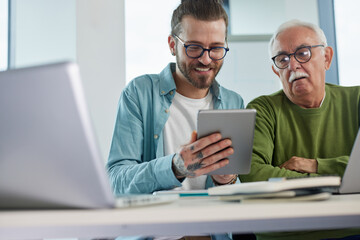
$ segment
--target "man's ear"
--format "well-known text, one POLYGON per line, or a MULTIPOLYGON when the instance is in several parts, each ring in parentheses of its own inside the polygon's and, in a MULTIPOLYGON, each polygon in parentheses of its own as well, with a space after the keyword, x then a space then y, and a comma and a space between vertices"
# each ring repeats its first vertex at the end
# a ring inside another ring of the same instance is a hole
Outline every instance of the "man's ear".
POLYGON ((272 64, 272 69, 275 74, 279 77, 280 77, 279 73, 272 64))
POLYGON ((328 70, 330 68, 333 57, 333 51, 332 47, 329 46, 325 48, 325 70, 328 70))
POLYGON ((175 38, 174 40, 173 36, 169 35, 168 38, 168 43, 170 51, 173 56, 175 56, 176 52, 175 46, 176 48, 175 38))

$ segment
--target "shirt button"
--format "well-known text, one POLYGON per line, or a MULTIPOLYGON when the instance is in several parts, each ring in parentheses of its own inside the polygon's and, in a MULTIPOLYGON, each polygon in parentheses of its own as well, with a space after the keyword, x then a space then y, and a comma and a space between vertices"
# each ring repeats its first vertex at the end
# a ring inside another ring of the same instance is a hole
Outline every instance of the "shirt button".
POLYGON ((154 139, 158 139, 158 135, 156 133, 154 136, 154 139))
POLYGON ((164 94, 165 92, 166 91, 161 91, 161 94, 164 94))
POLYGON ((168 113, 169 111, 169 109, 167 109, 166 108, 165 113, 168 113))
POLYGON ((173 95, 173 91, 170 91, 170 95, 173 95))

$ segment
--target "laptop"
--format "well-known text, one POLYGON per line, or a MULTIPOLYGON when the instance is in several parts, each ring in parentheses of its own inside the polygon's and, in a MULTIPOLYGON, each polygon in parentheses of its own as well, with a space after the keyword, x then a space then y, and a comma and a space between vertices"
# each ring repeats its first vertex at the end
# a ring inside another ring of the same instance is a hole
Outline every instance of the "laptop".
POLYGON ((353 193, 360 193, 360 173, 359 175, 360 169, 360 129, 357 134, 357 136, 353 145, 352 151, 342 179, 341 184, 338 190, 338 193, 342 194, 353 193))
POLYGON ((176 196, 130 195, 115 199, 112 193, 105 167, 105 162, 101 157, 87 108, 79 72, 77 64, 67 62, 0 72, 0 208, 108 208, 170 202, 176 200, 176 196))

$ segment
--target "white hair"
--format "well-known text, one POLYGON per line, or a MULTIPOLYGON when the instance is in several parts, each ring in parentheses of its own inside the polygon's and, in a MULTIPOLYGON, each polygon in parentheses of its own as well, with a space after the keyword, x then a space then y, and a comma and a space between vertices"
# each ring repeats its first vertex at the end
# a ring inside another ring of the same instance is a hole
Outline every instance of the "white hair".
POLYGON ((272 54, 273 46, 275 40, 279 34, 288 29, 294 27, 305 27, 311 29, 317 36, 320 42, 319 44, 321 44, 327 47, 327 40, 325 35, 322 29, 318 26, 312 23, 300 21, 300 20, 295 19, 286 22, 280 25, 270 40, 268 48, 268 50, 270 58, 273 58, 272 54))

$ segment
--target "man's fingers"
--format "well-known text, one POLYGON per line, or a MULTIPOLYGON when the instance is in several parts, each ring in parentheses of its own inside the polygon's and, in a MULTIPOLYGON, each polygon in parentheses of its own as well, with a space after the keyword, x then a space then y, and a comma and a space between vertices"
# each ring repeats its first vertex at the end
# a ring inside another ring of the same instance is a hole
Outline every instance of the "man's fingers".
POLYGON ((222 139, 221 134, 217 133, 212 134, 206 137, 196 140, 197 135, 196 131, 192 131, 191 137, 190 144, 186 145, 182 148, 177 156, 173 158, 173 163, 177 172, 177 176, 193 177, 202 175, 215 170, 224 166, 228 164, 228 160, 223 160, 234 152, 233 148, 230 147, 232 143, 230 139, 222 139))
POLYGON ((195 142, 197 139, 197 132, 195 131, 194 130, 191 134, 190 144, 195 142))
POLYGON ((197 171, 196 174, 198 176, 203 175, 216 170, 227 165, 229 162, 229 160, 228 159, 225 159, 221 160, 215 163, 208 166, 202 168, 197 171))
POLYGON ((204 165, 201 161, 200 162, 196 162, 188 165, 187 168, 188 171, 193 172, 197 171, 197 170, 202 168, 204 165))
POLYGON ((202 162, 204 166, 208 166, 213 164, 221 160, 226 158, 234 153, 234 151, 232 147, 225 149, 221 151, 211 155, 203 159, 202 162))
POLYGON ((287 161, 279 166, 280 168, 284 168, 289 170, 296 171, 302 173, 306 173, 304 172, 311 173, 316 173, 317 171, 317 163, 316 159, 310 159, 294 156, 287 161))
POLYGON ((215 133, 210 135, 199 139, 190 145, 190 149, 192 153, 195 153, 207 147, 208 146, 221 140, 221 138, 222 138, 220 133, 215 133))
POLYGON ((294 165, 295 162, 299 159, 300 159, 300 158, 296 156, 292 156, 291 158, 279 166, 281 168, 287 168, 287 169, 293 165, 294 165))
POLYGON ((211 145, 202 150, 203 156, 205 157, 210 156, 214 154, 231 146, 232 143, 230 139, 225 139, 217 143, 211 145))
POLYGON ((231 140, 227 139, 226 139, 219 142, 213 144, 195 153, 193 160, 200 160, 205 158, 210 157, 216 154, 217 153, 221 153, 221 154, 223 157, 216 159, 216 161, 220 159, 224 158, 234 153, 232 147, 230 150, 228 149, 231 145, 232 144, 231 140))

